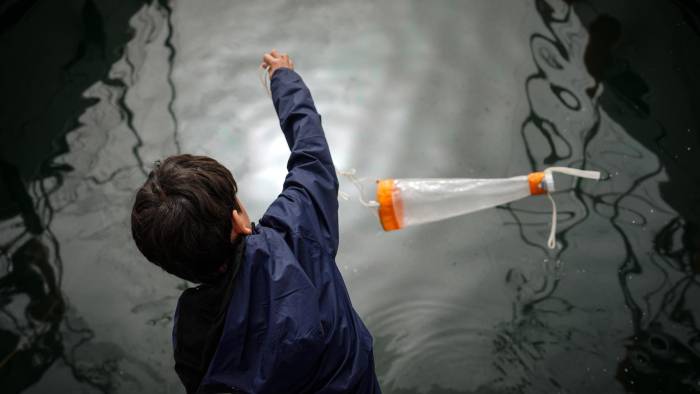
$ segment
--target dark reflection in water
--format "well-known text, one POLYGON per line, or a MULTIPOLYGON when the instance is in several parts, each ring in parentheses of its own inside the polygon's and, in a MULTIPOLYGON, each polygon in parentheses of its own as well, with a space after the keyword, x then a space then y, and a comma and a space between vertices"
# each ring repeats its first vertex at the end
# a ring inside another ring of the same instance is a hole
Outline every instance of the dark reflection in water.
MULTIPOLYGON (((565 273, 563 265, 570 247, 569 233, 586 224, 594 208, 594 198, 583 190, 581 180, 576 180, 572 189, 565 194, 557 192, 560 208, 557 250, 550 253, 542 243, 541 232, 535 231, 547 223, 548 212, 524 210, 514 205, 503 208, 512 215, 513 224, 518 225, 523 243, 541 251, 543 258, 542 268, 534 273, 526 273, 516 266, 508 272, 505 281, 514 290, 513 319, 496 327, 498 334, 493 344, 496 357, 494 367, 503 375, 493 383, 505 392, 566 392, 571 381, 550 372, 545 362, 554 352, 568 354, 572 357, 579 353, 602 353, 590 326, 577 317, 586 316, 593 320, 602 318, 601 310, 587 310, 557 294, 565 273)), ((587 38, 586 31, 571 8, 565 2, 537 0, 533 3, 546 28, 546 33, 535 33, 530 38, 530 48, 537 71, 526 79, 525 86, 530 112, 521 126, 521 134, 532 172, 557 164, 586 169, 606 170, 597 164, 590 165, 589 145, 598 133, 602 122, 598 100, 601 88, 586 72, 583 64, 587 38)), ((580 377, 588 372, 569 360, 564 360, 580 377)))
MULTIPOLYGON (((609 89, 601 99, 601 103, 632 136, 658 157, 661 166, 670 179, 661 185, 661 197, 680 215, 670 218, 667 223, 656 230, 651 251, 637 250, 630 244, 619 224, 619 211, 626 208, 621 199, 636 192, 632 189, 614 200, 615 215, 611 221, 625 241, 626 255, 619 269, 619 280, 633 321, 634 331, 626 343, 627 354, 618 367, 616 376, 628 392, 650 393, 667 392, 671 393, 700 392, 700 273, 700 213, 698 209, 700 162, 696 154, 687 154, 700 148, 697 135, 698 119, 698 80, 687 77, 696 74, 700 63, 698 22, 700 18, 700 3, 689 1, 676 1, 683 18, 695 33, 690 32, 679 20, 673 27, 673 41, 660 48, 653 44, 655 50, 668 51, 662 57, 668 64, 660 70, 673 72, 683 83, 669 90, 659 86, 653 91, 634 68, 633 62, 618 53, 630 46, 645 44, 633 41, 634 28, 625 36, 625 24, 605 13, 606 3, 592 1, 576 5, 590 20, 591 41, 588 48, 587 64, 596 78, 609 89), (657 285, 635 294, 632 283, 636 276, 658 276, 657 285), (612 110, 617 102, 626 103, 631 112, 612 110), (657 103, 654 107, 647 104, 648 97, 657 103), (667 106, 675 107, 672 115, 666 112, 667 106)), ((649 9, 650 5, 642 3, 636 6, 649 9)), ((647 181, 641 177, 637 183, 647 181)))
MULTIPOLYGON (((130 18, 150 1, 121 1, 116 3, 92 0, 63 2, 18 0, 4 3, 0 8, 0 42, 3 51, 1 124, 2 128, 2 148, 0 152, 0 233, 0 385, 3 393, 18 393, 35 384, 54 363, 61 361, 76 381, 103 393, 114 392, 123 382, 131 382, 133 387, 140 387, 138 376, 125 373, 121 365, 126 361, 156 381, 161 380, 149 365, 126 354, 116 343, 94 342, 95 333, 69 304, 62 293, 63 263, 60 245, 51 229, 54 215, 66 206, 55 207, 51 197, 64 185, 65 176, 76 169, 56 159, 69 152, 66 134, 80 126, 77 120, 80 114, 98 102, 82 94, 98 80, 108 87, 117 110, 136 140, 131 150, 140 172, 146 173, 139 149, 143 142, 133 123, 133 112, 125 102, 126 92, 132 82, 129 75, 110 75, 110 69, 118 59, 124 58, 133 76, 135 66, 124 49, 136 32, 128 27, 130 18)), ((128 168, 118 168, 101 179, 91 175, 86 179, 96 184, 106 183, 128 168)), ((171 7, 164 1, 153 5, 160 9, 166 22, 170 24, 171 7)), ((170 51, 169 61, 171 65, 175 54, 171 41, 172 29, 171 24, 166 44, 170 51)), ((172 103, 175 97, 173 84, 169 80, 172 93, 169 108, 175 124, 172 103)), ((177 143, 177 128, 172 139, 177 143)))
MULTIPOLYGON (((615 53, 623 37, 624 26, 616 19, 600 10, 594 1, 579 7, 589 6, 591 40, 588 50, 589 68, 598 69, 593 75, 610 90, 600 99, 603 107, 613 106, 615 101, 626 103, 632 114, 620 113, 617 119, 633 137, 658 156, 661 166, 671 179, 661 186, 662 198, 681 216, 673 217, 655 233, 651 252, 636 250, 625 237, 625 233, 617 223, 618 213, 613 219, 613 225, 625 239, 626 257, 620 266, 619 279, 629 309, 633 318, 634 331, 626 343, 627 355, 619 365, 616 375, 627 391, 645 393, 670 392, 700 392, 700 300, 697 296, 700 292, 700 255, 697 250, 700 245, 699 218, 697 207, 699 187, 698 180, 698 161, 696 155, 679 160, 678 150, 684 153, 699 149, 698 139, 688 136, 698 125, 697 113, 688 113, 683 110, 683 103, 679 103, 675 116, 689 123, 676 125, 664 112, 663 103, 654 108, 647 104, 646 96, 651 93, 657 101, 682 99, 688 93, 697 100, 697 79, 673 93, 673 97, 661 88, 652 92, 628 59, 615 53), (660 278, 658 285, 635 295, 631 283, 636 275, 656 275, 660 278), (629 118, 648 119, 644 128, 629 118), (669 144, 676 144, 672 155, 665 147, 669 144)), ((697 73, 699 40, 697 22, 700 15, 698 3, 677 1, 684 18, 695 31, 695 35, 681 30, 675 37, 666 59, 673 64, 677 61, 673 52, 687 50, 689 57, 671 70, 682 78, 690 72, 697 73)), ((614 204, 616 212, 625 208, 621 201, 624 196, 618 196, 614 204)))
POLYGON ((65 312, 62 297, 58 289, 54 270, 49 261, 49 254, 45 245, 33 237, 17 249, 10 258, 11 263, 7 268, 10 272, 0 279, 0 294, 2 298, 2 312, 13 321, 14 327, 0 328, 0 346, 2 357, 0 364, 1 381, 11 383, 2 387, 10 392, 18 392, 41 377, 42 373, 62 354, 63 346, 59 330, 65 312), (23 293, 30 299, 23 313, 28 323, 20 322, 21 317, 8 307, 12 300, 23 293), (27 338, 26 332, 36 331, 27 338))
MULTIPOLYGON (((643 172, 621 191, 603 191, 605 187, 585 188, 579 180, 569 193, 578 206, 560 219, 565 223, 558 235, 561 245, 552 258, 554 267, 536 281, 513 268, 505 280, 517 289, 513 321, 501 327, 502 333, 495 343, 495 351, 501 355, 496 365, 502 372, 508 387, 518 392, 540 385, 539 390, 562 390, 562 385, 552 376, 545 388, 531 379, 533 366, 555 348, 580 347, 582 351, 603 352, 587 340, 585 327, 557 328, 555 316, 574 313, 586 314, 571 302, 556 296, 561 281, 557 267, 570 245, 568 234, 593 214, 606 218, 619 237, 625 254, 618 264, 618 279, 631 319, 633 329, 625 343, 626 353, 617 365, 615 376, 627 392, 652 393, 700 392, 700 252, 700 232, 698 228, 699 162, 696 155, 678 155, 698 150, 697 126, 697 78, 688 80, 687 75, 697 74, 699 40, 678 22, 670 51, 680 51, 687 66, 661 67, 651 70, 657 83, 677 79, 669 71, 677 72, 685 84, 680 90, 652 89, 634 69, 633 62, 618 54, 636 45, 645 46, 647 42, 634 42, 635 31, 625 31, 625 25, 599 8, 606 7, 635 21, 636 7, 656 10, 656 5, 629 3, 626 7, 597 1, 564 2, 537 0, 537 9, 550 34, 531 36, 531 49, 538 71, 525 82, 531 113, 523 125, 522 134, 533 171, 554 164, 596 168, 607 172, 606 182, 614 181, 619 172, 631 170, 638 163, 659 163, 647 172, 643 172), (610 145, 601 150, 597 140, 606 140, 608 115, 647 149, 610 145), (669 180, 661 184, 662 202, 649 195, 646 188, 654 188, 660 174, 667 174, 669 180), (576 70, 577 61, 582 61, 594 81, 577 80, 581 70, 576 70), (577 23, 572 18, 580 18, 588 27, 587 44, 581 30, 571 29, 577 23), (639 244, 640 230, 656 233, 645 243, 639 244), (696 101, 681 102, 671 116, 664 110, 685 98, 696 101), (651 217, 664 212, 669 219, 665 224, 651 217), (517 369, 528 371, 520 381, 512 377, 517 369), (603 157, 611 152, 621 156, 614 163, 603 157), (543 99, 545 89, 551 90, 552 104, 543 99), (640 287, 633 282, 641 277, 646 285, 640 287), (648 104, 648 96, 655 98, 656 106, 648 104), (663 207, 664 202, 681 215, 663 207)), ((539 225, 526 220, 535 214, 508 207, 527 244, 540 247, 527 228, 539 225)), ((677 2, 685 18, 697 35, 698 3, 677 2)), ((674 61, 674 56, 658 43, 649 48, 661 63, 674 61)), ((594 311, 588 311, 592 319, 603 318, 594 311)), ((668 37, 658 37, 662 45, 668 45, 668 37)))

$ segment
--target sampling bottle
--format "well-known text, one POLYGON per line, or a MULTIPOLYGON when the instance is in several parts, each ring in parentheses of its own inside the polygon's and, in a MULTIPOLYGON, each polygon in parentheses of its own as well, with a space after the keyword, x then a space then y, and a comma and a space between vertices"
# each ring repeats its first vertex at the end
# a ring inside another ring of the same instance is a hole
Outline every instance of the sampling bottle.
MULTIPOLYGON (((533 195, 547 195, 552 205, 552 220, 548 245, 551 249, 556 246, 556 204, 550 195, 555 189, 552 173, 556 172, 572 176, 598 180, 601 174, 596 171, 587 171, 564 167, 552 167, 539 172, 507 178, 480 179, 462 178, 427 178, 381 179, 376 182, 376 201, 362 201, 365 206, 376 207, 381 226, 386 231, 392 231, 419 224, 441 220, 508 203, 533 195)), ((349 176, 355 176, 353 171, 349 176)))

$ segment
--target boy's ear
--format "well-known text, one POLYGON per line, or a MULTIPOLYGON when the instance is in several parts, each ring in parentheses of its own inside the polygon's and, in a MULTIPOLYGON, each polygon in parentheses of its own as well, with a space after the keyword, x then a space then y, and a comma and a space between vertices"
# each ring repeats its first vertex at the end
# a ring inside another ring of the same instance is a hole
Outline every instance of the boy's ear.
POLYGON ((238 211, 234 209, 232 212, 232 222, 231 241, 235 240, 239 234, 243 234, 248 235, 252 234, 252 229, 251 231, 250 225, 244 217, 238 211))

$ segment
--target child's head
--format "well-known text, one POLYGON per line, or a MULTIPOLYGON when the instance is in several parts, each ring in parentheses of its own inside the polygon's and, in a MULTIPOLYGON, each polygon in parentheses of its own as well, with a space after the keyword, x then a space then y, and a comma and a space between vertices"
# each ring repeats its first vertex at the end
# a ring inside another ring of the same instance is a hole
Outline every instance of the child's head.
POLYGON ((148 260, 179 277, 194 282, 207 282, 215 278, 232 256, 232 244, 239 233, 248 233, 248 217, 236 196, 237 186, 230 171, 215 160, 206 156, 179 155, 170 157, 155 165, 143 186, 137 191, 131 218, 132 235, 138 248, 148 260))

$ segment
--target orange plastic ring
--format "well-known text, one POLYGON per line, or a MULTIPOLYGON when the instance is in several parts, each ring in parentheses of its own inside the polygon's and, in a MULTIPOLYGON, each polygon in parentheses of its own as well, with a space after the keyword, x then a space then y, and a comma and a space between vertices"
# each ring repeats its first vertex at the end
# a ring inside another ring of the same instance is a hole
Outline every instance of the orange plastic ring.
POLYGON ((379 216, 380 222, 384 230, 387 231, 397 230, 402 228, 403 208, 399 190, 395 186, 395 179, 386 179, 377 181, 377 200, 379 204, 379 216))
POLYGON ((530 191, 531 195, 538 195, 545 194, 547 191, 542 185, 545 176, 544 172, 533 172, 528 175, 528 179, 530 191))

